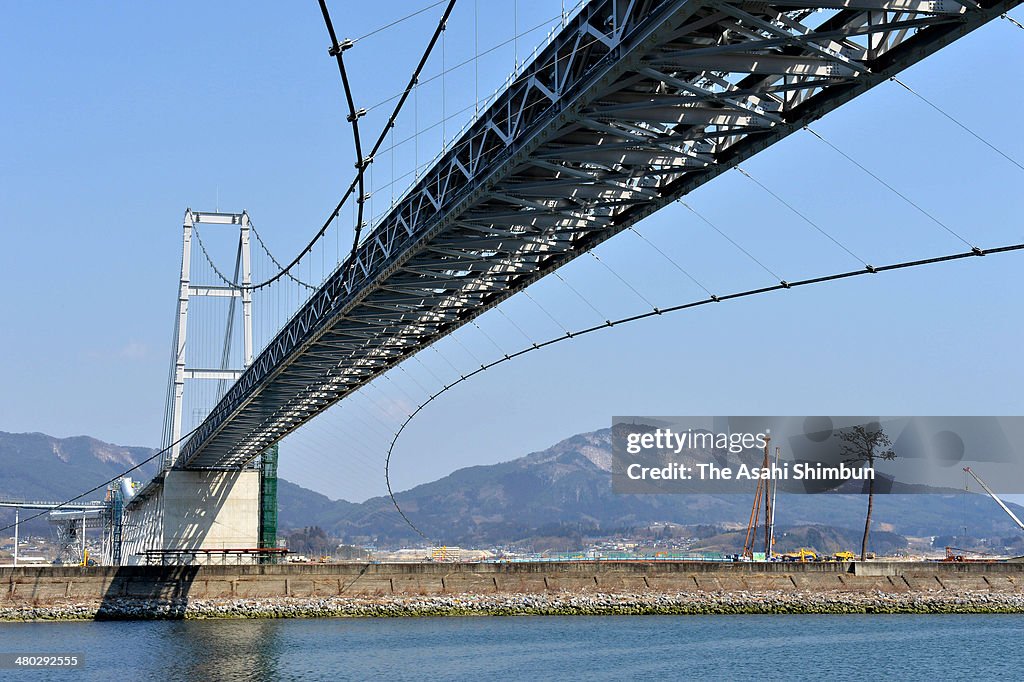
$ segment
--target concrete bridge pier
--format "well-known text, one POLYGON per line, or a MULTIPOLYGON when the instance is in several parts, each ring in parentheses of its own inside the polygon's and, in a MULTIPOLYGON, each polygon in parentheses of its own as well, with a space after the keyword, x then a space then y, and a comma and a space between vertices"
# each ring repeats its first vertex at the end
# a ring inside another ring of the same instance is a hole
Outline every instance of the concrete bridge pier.
MULTIPOLYGON (((196 550, 251 549, 260 545, 260 471, 255 468, 239 471, 198 471, 170 470, 152 482, 125 507, 122 560, 126 564, 146 563, 145 550, 196 550)), ((200 555, 195 558, 195 563, 206 563, 207 559, 200 555)), ((219 562, 219 556, 208 561, 219 562)))

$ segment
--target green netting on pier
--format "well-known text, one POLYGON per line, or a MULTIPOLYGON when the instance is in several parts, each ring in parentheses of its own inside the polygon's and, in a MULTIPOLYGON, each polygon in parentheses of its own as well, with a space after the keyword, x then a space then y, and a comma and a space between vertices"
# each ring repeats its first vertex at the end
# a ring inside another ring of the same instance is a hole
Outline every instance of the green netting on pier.
POLYGON ((259 548, 277 548, 277 526, 278 510, 277 487, 277 475, 279 446, 275 444, 264 452, 261 457, 260 470, 261 474, 260 483, 260 515, 259 548))

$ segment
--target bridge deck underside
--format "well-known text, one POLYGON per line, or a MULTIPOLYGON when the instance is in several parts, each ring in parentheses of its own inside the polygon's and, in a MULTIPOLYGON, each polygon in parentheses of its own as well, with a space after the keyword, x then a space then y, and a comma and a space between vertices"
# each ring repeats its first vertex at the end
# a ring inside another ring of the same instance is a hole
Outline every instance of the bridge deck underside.
POLYGON ((790 0, 782 2, 599 0, 586 5, 364 240, 354 258, 342 265, 308 301, 235 384, 183 448, 176 466, 187 468, 237 468, 339 399, 562 265, 747 158, 1018 4, 1018 0, 975 3, 971 0, 790 0))

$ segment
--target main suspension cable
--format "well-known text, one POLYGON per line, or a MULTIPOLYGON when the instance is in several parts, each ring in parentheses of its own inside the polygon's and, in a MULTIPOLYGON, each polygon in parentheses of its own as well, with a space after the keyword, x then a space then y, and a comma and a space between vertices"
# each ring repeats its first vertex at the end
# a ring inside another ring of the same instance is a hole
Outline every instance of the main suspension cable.
MULTIPOLYGON (((357 213, 353 240, 352 252, 353 256, 359 242, 363 223, 364 203, 366 198, 365 187, 365 167, 371 162, 363 157, 358 121, 361 116, 365 114, 365 110, 360 112, 356 110, 352 91, 345 66, 343 52, 354 44, 352 40, 347 40, 343 43, 339 43, 325 0, 318 0, 325 24, 331 40, 331 47, 328 53, 336 58, 342 82, 349 114, 346 119, 351 124, 356 160, 356 167, 359 171, 356 178, 357 184, 357 213)), ((347 279, 349 271, 354 264, 354 258, 346 259, 347 267, 343 273, 343 279, 347 279)))
MULTIPOLYGON (((325 234, 355 191, 361 186, 362 177, 393 126, 421 72, 455 5, 456 0, 449 0, 447 7, 405 90, 400 97, 381 133, 367 156, 358 160, 356 164, 357 171, 356 175, 335 207, 309 242, 293 259, 276 274, 260 282, 252 283, 244 288, 251 290, 256 290, 269 286, 287 275, 313 248, 325 234)), ((339 51, 350 48, 354 41, 345 39, 333 46, 329 52, 333 55, 335 48, 339 51)), ((348 261, 354 262, 355 246, 348 257, 348 261)), ((366 113, 361 110, 356 110, 360 117, 366 113)))
MULTIPOLYGON (((236 278, 228 278, 215 263, 205 245, 197 226, 193 225, 192 229, 204 257, 214 274, 228 287, 237 290, 253 288, 238 282, 236 278)), ((311 291, 315 291, 316 287, 297 278, 282 266, 266 245, 257 231, 253 228, 250 218, 250 228, 260 246, 268 257, 284 276, 311 291)))
MULTIPOLYGON (((250 228, 257 241, 267 256, 271 261, 279 270, 284 271, 284 268, 269 249, 259 233, 255 228, 250 217, 250 228)), ((315 286, 301 280, 297 278, 289 272, 286 272, 288 278, 300 285, 310 290, 316 290, 315 286)))

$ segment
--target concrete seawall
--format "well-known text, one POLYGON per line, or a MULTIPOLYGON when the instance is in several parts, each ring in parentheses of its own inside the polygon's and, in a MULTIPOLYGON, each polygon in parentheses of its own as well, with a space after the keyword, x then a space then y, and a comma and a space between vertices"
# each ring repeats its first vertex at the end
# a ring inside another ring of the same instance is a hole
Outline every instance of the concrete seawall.
MULTIPOLYGON (((61 617, 62 610, 73 606, 74 617, 136 613, 141 605, 169 607, 173 617, 186 617, 188 609, 245 602, 296 607, 311 604, 340 604, 405 603, 425 597, 442 599, 431 604, 467 603, 466 598, 479 598, 481 604, 509 604, 503 597, 533 595, 543 600, 527 599, 528 604, 562 603, 567 599, 585 601, 596 595, 626 595, 645 603, 658 596, 670 595, 676 604, 704 604, 700 612, 715 612, 714 603, 762 603, 769 598, 781 604, 861 604, 868 611, 865 599, 884 594, 891 603, 961 604, 965 599, 995 604, 994 611, 1024 609, 1024 563, 982 564, 891 562, 800 564, 766 563, 624 562, 497 563, 493 564, 361 564, 159 567, 34 567, 0 568, 0 619, 61 617)), ((300 608, 296 615, 309 615, 300 608)))

